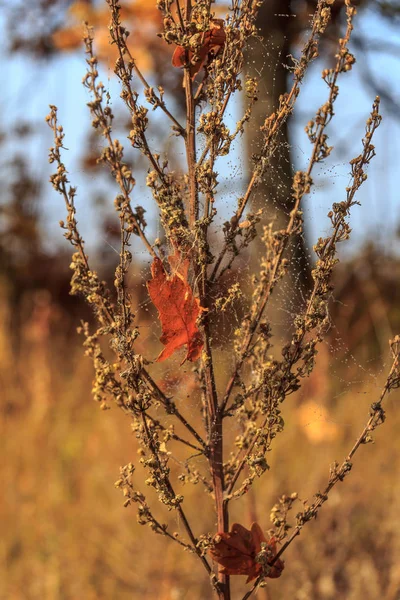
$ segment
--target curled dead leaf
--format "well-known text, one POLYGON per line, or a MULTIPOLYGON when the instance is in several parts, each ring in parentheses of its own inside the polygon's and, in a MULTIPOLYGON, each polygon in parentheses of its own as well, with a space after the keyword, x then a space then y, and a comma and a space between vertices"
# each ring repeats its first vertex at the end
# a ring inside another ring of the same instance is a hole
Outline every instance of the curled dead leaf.
MULTIPOLYGON (((226 38, 223 19, 215 19, 211 21, 211 26, 209 30, 200 34, 195 34, 191 39, 192 45, 198 47, 196 54, 197 58, 195 62, 192 62, 194 57, 194 51, 188 50, 188 58, 190 62, 190 74, 193 79, 203 66, 204 66, 218 54, 225 44, 226 38)), ((172 63, 174 67, 183 67, 186 62, 186 50, 181 46, 177 46, 172 57, 172 63)))
MULTIPOLYGON (((276 555, 276 542, 275 538, 266 539, 260 527, 257 523, 253 523, 250 530, 235 522, 232 526, 230 533, 218 533, 214 536, 213 543, 210 553, 213 560, 222 566, 221 573, 228 575, 248 575, 246 584, 258 577, 263 571, 263 567, 262 563, 257 561, 256 557, 263 549, 267 554, 267 565, 276 555)), ((284 566, 284 562, 278 558, 271 567, 266 576, 270 578, 278 578, 282 573, 284 566)))

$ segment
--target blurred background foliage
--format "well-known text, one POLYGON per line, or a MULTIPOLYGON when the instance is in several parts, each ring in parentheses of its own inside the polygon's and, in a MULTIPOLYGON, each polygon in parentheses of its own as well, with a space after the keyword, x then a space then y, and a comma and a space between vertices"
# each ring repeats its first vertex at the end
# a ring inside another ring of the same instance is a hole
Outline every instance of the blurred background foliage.
MULTIPOLYGON (((56 72, 76 61, 82 75, 81 21, 87 19, 95 26, 97 50, 110 80, 113 51, 107 40, 108 15, 104 2, 59 0, 7 1, 1 3, 2 60, 10 62, 6 100, 0 100, 0 387, 1 493, 0 502, 0 598, 6 600, 100 600, 138 598, 169 600, 210 598, 209 584, 189 557, 136 524, 134 510, 122 508, 122 499, 113 486, 121 465, 135 460, 137 447, 127 419, 115 409, 105 414, 91 402, 92 364, 84 356, 76 329, 80 319, 92 318, 79 299, 69 296, 69 253, 57 231, 57 219, 63 218, 62 207, 56 208, 47 188, 46 146, 50 143, 42 120, 52 99, 51 90, 36 91, 44 72, 56 72)), ((359 0, 361 25, 353 47, 360 64, 359 78, 344 88, 344 104, 363 103, 363 94, 381 94, 388 124, 381 148, 384 153, 380 169, 372 169, 367 186, 379 205, 379 220, 368 214, 358 221, 357 241, 343 257, 336 271, 334 299, 331 306, 332 326, 313 375, 285 406, 286 433, 276 444, 269 473, 233 511, 243 524, 256 520, 267 530, 270 509, 280 494, 296 491, 305 500, 325 484, 331 462, 344 456, 378 394, 387 367, 389 338, 400 330, 400 259, 396 234, 400 212, 392 152, 383 151, 398 130, 398 68, 394 62, 400 46, 400 3, 375 0, 359 0), (381 55, 387 56, 387 69, 381 69, 381 55)), ((295 599, 400 599, 400 521, 398 517, 400 411, 393 400, 389 402, 387 424, 376 434, 376 445, 359 453, 352 475, 331 497, 317 522, 310 524, 286 555, 287 570, 256 597, 272 600, 295 599)), ((86 200, 82 208, 92 256, 106 279, 111 279, 116 256, 112 247, 116 228, 110 209, 114 192, 107 175, 98 171, 99 140, 81 122, 78 92, 69 90, 60 110, 76 112, 71 141, 73 168, 86 200), (84 128, 84 144, 76 143, 79 129, 84 128)), ((253 47, 251 68, 263 76, 255 124, 274 107, 287 85, 287 55, 295 55, 315 4, 312 0, 266 0, 260 22, 263 41, 253 47)), ((182 92, 179 72, 170 68, 170 53, 155 35, 160 28, 159 15, 149 0, 125 1, 124 8, 136 59, 151 81, 161 83, 179 111, 182 92)), ((271 207, 265 218, 283 222, 290 208, 290 180, 294 167, 302 161, 300 125, 309 119, 305 106, 318 95, 318 78, 312 75, 298 113, 282 141, 280 154, 255 204, 271 207)), ((146 311, 147 295, 141 279, 146 265, 138 253, 130 282, 132 296, 142 318, 142 341, 155 357, 159 347, 154 322, 146 311)), ((306 289, 311 262, 307 240, 297 240, 293 254, 293 283, 283 288, 293 309, 295 283, 306 289)), ((343 115, 331 139, 340 152, 353 150, 355 124, 359 140, 364 116, 353 111, 347 120, 343 115)), ((184 489, 189 513, 198 515, 198 531, 215 531, 212 515, 205 510, 201 487, 188 485, 184 489)), ((343 20, 341 0, 335 0, 333 23, 325 43, 323 60, 329 62, 343 20)), ((183 371, 177 377, 172 370, 163 375, 165 387, 190 393, 191 374, 183 371)), ((309 209, 305 213, 308 236, 327 226, 309 209)), ((161 128, 153 133, 162 150, 172 149, 169 133, 161 128)), ((256 148, 254 129, 238 151, 250 155, 256 148)), ((345 165, 327 164, 321 176, 335 179, 334 167, 347 173, 345 165)), ((340 187, 328 191, 322 184, 320 194, 335 202, 340 187)), ((135 173, 146 177, 140 159, 131 158, 135 173)), ((116 122, 122 132, 128 121, 121 111, 116 122)), ((221 347, 221 379, 227 359, 221 347)), ((235 578, 235 590, 244 589, 242 578, 235 578)), ((238 183, 225 181, 227 203, 230 188, 238 183)), ((180 531, 180 523, 171 519, 171 528, 180 531)), ((150 213, 151 227, 156 230, 156 217, 150 213)), ((320 203, 318 194, 309 201, 320 203)), ((223 3, 215 5, 223 13, 223 3)))

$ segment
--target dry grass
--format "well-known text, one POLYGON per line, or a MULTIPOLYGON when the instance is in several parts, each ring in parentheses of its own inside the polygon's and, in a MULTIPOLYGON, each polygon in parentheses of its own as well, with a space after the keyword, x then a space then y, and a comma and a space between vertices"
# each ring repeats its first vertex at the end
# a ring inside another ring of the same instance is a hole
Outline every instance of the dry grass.
MULTIPOLYGON (((161 536, 145 535, 131 508, 122 509, 120 493, 109 484, 117 478, 119 466, 137 455, 136 441, 129 429, 129 420, 115 408, 107 413, 96 409, 90 396, 93 369, 88 359, 82 360, 80 341, 63 333, 65 315, 44 290, 27 300, 26 316, 20 335, 21 354, 17 357, 10 352, 9 327, 12 311, 2 297, 0 336, 2 407, 0 424, 2 445, 0 519, 3 525, 0 547, 0 598, 6 600, 36 600, 136 598, 173 600, 210 598, 211 591, 199 565, 185 558, 181 549, 161 536)), ((400 413, 389 399, 387 424, 376 433, 376 446, 360 453, 351 477, 335 489, 319 518, 286 554, 287 568, 279 580, 268 582, 268 595, 261 589, 256 597, 280 600, 285 598, 318 600, 341 597, 351 600, 383 598, 397 600, 400 593, 400 527, 397 514, 399 487, 400 450, 396 444, 400 430, 400 413), (393 440, 389 453, 387 440, 393 440)), ((256 484, 239 512, 269 527, 269 509, 281 493, 297 491, 304 500, 326 483, 329 463, 344 456, 366 418, 366 407, 376 399, 384 377, 374 372, 351 374, 365 381, 350 388, 339 381, 355 368, 333 358, 327 350, 320 353, 318 367, 304 390, 289 398, 285 407, 286 435, 277 440, 271 459, 271 471, 256 484)), ((214 525, 205 521, 204 502, 209 502, 207 495, 202 496, 198 487, 186 486, 187 503, 206 531, 214 525)), ((246 589, 241 578, 233 578, 233 592, 246 589)), ((173 529, 181 532, 182 525, 177 520, 170 522, 173 529)), ((232 503, 233 520, 239 503, 232 503)))

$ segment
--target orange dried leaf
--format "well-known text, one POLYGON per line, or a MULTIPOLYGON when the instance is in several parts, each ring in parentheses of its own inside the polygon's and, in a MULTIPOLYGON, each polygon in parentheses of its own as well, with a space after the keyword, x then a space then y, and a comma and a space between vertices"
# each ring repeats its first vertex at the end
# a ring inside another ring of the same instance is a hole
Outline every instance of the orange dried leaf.
MULTIPOLYGON (((66 13, 67 23, 52 35, 52 40, 55 47, 62 51, 72 51, 82 45, 82 22, 86 21, 95 27, 95 50, 98 59, 108 64, 116 59, 118 55, 118 49, 110 44, 109 24, 110 18, 109 9, 83 0, 74 0, 66 13)), ((161 16, 155 5, 149 7, 149 0, 127 0, 121 4, 121 19, 127 22, 128 28, 131 29, 135 62, 139 64, 142 71, 150 72, 154 70, 156 61, 163 50, 163 44, 155 36, 161 21, 161 16), (137 26, 137 23, 142 23, 142 26, 137 26)))
POLYGON ((157 309, 162 329, 160 340, 165 346, 156 361, 162 361, 168 358, 177 350, 183 346, 187 345, 187 353, 184 360, 195 361, 200 357, 203 345, 199 329, 196 324, 197 319, 201 311, 199 300, 193 296, 192 290, 187 281, 187 265, 183 263, 185 277, 177 272, 171 276, 168 276, 160 259, 155 258, 151 268, 152 278, 147 285, 150 297, 157 309))
MULTIPOLYGON (((225 44, 226 36, 224 29, 224 21, 221 19, 214 19, 212 23, 210 30, 202 34, 200 46, 196 54, 197 58, 196 62, 192 63, 194 53, 189 50, 188 55, 189 61, 191 62, 190 69, 191 78, 193 79, 203 66, 207 64, 210 60, 218 54, 225 44)), ((184 67, 186 60, 186 50, 181 46, 177 46, 172 57, 172 63, 174 67, 184 67)))
MULTIPOLYGON (((229 533, 218 533, 214 536, 213 547, 209 550, 213 560, 222 566, 221 573, 228 575, 248 575, 246 584, 258 577, 262 572, 262 565, 256 561, 256 556, 262 549, 262 543, 265 543, 272 559, 276 554, 276 543, 275 538, 271 538, 267 541, 260 527, 257 523, 253 523, 250 531, 238 523, 234 523, 229 533)), ((270 568, 267 577, 272 578, 276 578, 280 576, 284 567, 284 562, 279 559, 270 568)))
POLYGON ((72 26, 67 28, 58 30, 53 33, 52 38, 54 46, 58 49, 64 51, 74 50, 82 45, 82 26, 72 26))

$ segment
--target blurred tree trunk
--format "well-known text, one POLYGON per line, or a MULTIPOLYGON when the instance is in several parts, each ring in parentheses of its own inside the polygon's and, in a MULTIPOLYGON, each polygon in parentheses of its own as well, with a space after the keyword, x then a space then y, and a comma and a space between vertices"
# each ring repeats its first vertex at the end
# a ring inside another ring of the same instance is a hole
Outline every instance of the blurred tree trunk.
MULTIPOLYGON (((251 51, 251 73, 261 77, 259 99, 255 106, 247 140, 249 158, 258 153, 261 141, 259 128, 267 117, 278 107, 279 97, 287 91, 289 71, 283 66, 290 63, 289 56, 295 31, 295 21, 291 7, 291 0, 266 0, 260 9, 258 25, 262 39, 251 51)), ((262 208, 264 212, 263 225, 274 221, 274 229, 286 228, 289 214, 293 207, 293 199, 291 195, 291 187, 293 172, 287 127, 284 126, 278 148, 253 198, 252 208, 257 210, 262 208)), ((311 271, 303 237, 299 236, 293 241, 286 256, 291 260, 290 274, 286 278, 287 291, 291 304, 290 310, 295 310, 303 298, 298 288, 304 293, 311 287, 311 271)), ((261 254, 261 241, 255 244, 255 258, 261 254)))

